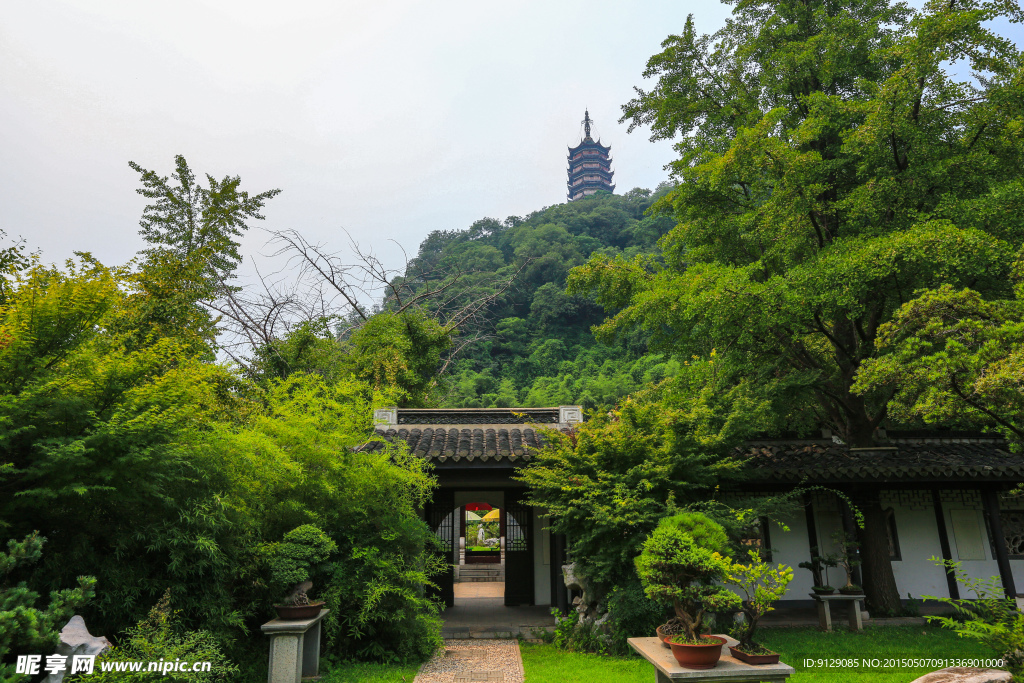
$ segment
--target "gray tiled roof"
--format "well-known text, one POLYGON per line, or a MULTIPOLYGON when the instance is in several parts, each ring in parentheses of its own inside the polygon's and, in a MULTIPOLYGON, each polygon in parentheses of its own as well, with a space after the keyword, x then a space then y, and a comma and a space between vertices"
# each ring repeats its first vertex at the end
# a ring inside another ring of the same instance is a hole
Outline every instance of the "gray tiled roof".
MULTIPOLYGON (((390 443, 398 439, 406 442, 412 454, 439 462, 451 461, 498 460, 504 458, 511 462, 524 462, 531 459, 531 452, 545 445, 543 433, 531 427, 496 425, 483 425, 473 428, 421 427, 377 430, 375 435, 390 443)), ((371 441, 356 449, 360 451, 375 451, 384 448, 382 441, 371 441)))
POLYGON ((758 477, 778 481, 798 481, 806 478, 810 482, 914 480, 1010 480, 1024 478, 1024 455, 1013 454, 1004 440, 991 438, 952 439, 928 439, 899 440, 874 449, 855 449, 829 441, 805 440, 794 441, 758 442, 739 449, 738 454, 747 458, 758 477))

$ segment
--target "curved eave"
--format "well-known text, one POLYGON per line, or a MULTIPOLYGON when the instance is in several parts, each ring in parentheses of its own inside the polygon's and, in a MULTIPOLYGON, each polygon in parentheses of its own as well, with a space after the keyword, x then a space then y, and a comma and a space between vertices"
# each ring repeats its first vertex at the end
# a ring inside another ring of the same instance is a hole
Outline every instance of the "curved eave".
POLYGON ((601 175, 606 177, 610 180, 613 175, 616 172, 610 169, 599 168, 597 169, 591 168, 589 169, 583 169, 573 172, 569 172, 568 176, 571 181, 587 175, 601 175))
POLYGON ((610 146, 604 146, 599 143, 601 142, 584 142, 575 147, 569 147, 568 152, 570 156, 581 151, 589 149, 595 149, 600 151, 605 154, 609 153, 612 147, 610 146))

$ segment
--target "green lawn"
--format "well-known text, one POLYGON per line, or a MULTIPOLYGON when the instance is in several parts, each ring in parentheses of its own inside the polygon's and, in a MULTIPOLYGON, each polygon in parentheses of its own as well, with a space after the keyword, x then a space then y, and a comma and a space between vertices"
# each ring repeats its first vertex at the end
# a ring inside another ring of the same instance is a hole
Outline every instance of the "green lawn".
MULTIPOLYGON (((880 668, 859 671, 847 669, 818 670, 806 669, 801 665, 802 659, 831 658, 988 658, 994 655, 975 642, 959 639, 953 632, 933 627, 873 627, 856 634, 842 629, 828 634, 810 628, 762 629, 761 642, 782 654, 783 661, 797 667, 797 673, 789 679, 791 683, 908 683, 933 668, 901 669, 897 670, 880 668)), ((653 667, 639 657, 615 657, 563 652, 551 645, 520 643, 527 683, 652 683, 653 667)), ((352 664, 333 668, 323 679, 323 683, 411 683, 419 666, 352 664)))
POLYGON ((394 665, 358 663, 335 666, 325 673, 320 683, 411 683, 419 667, 419 664, 403 665, 394 665))
POLYGON ((782 660, 797 668, 797 673, 789 680, 795 683, 906 683, 937 667, 895 669, 875 668, 857 671, 848 669, 836 670, 806 669, 800 664, 804 658, 940 658, 992 658, 994 654, 976 642, 959 638, 952 631, 930 626, 871 627, 859 633, 842 630, 826 633, 811 628, 765 629, 761 640, 764 644, 782 655, 782 660))
MULTIPOLYGON (((914 627, 878 627, 855 633, 843 630, 826 633, 811 628, 765 629, 760 632, 762 643, 782 654, 782 660, 796 667, 798 672, 788 680, 793 683, 908 683, 933 668, 852 670, 848 669, 817 670, 807 669, 800 665, 804 658, 910 658, 993 657, 992 653, 972 641, 961 640, 952 632, 932 627, 914 627)), ((609 657, 558 652, 552 645, 521 645, 527 683, 571 683, 589 681, 613 683, 651 683, 654 668, 639 658, 609 657)))

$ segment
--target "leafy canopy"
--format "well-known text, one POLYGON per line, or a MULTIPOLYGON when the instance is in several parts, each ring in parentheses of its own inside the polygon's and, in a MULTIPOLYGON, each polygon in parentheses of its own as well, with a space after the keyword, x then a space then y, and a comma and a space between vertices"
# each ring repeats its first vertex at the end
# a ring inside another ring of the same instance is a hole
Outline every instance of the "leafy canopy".
POLYGON ((146 206, 140 224, 140 233, 147 242, 154 245, 148 252, 170 251, 179 261, 185 262, 200 253, 206 265, 206 276, 212 280, 229 278, 242 260, 238 240, 249 227, 247 220, 263 220, 262 210, 266 201, 280 194, 280 189, 273 189, 251 196, 240 188, 240 176, 226 176, 220 181, 207 173, 207 188, 198 183, 184 156, 175 155, 175 169, 170 178, 164 177, 133 162, 129 162, 130 167, 140 174, 142 186, 137 193, 155 202, 146 206))
POLYGON ((1013 253, 1024 237, 1021 130, 1021 58, 1013 44, 986 27, 995 18, 1021 19, 1016 2, 928 2, 920 11, 888 0, 860 0, 850 3, 781 1, 736 3, 728 23, 714 34, 700 36, 690 18, 681 34, 668 37, 644 74, 658 80, 622 108, 631 126, 651 125, 653 138, 676 139, 677 160, 671 166, 678 184, 658 205, 679 223, 660 243, 662 258, 595 255, 568 277, 571 295, 593 294, 614 315, 598 329, 606 339, 639 328, 649 331, 657 347, 684 355, 705 355, 713 348, 743 367, 749 381, 791 392, 783 422, 798 426, 829 425, 853 446, 871 445, 874 429, 886 419, 890 388, 860 396, 851 389, 859 365, 879 353, 874 343, 880 327, 919 289, 949 284, 977 289, 984 297, 1004 296, 1013 253), (978 78, 959 78, 947 68, 951 62, 965 62, 978 78))

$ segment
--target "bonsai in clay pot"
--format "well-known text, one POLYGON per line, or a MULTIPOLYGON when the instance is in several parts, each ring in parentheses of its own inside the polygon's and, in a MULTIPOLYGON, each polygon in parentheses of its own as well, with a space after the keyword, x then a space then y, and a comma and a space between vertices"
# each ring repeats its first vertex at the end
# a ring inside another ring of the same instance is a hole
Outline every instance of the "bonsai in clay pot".
POLYGON ((731 655, 749 664, 773 664, 779 662, 779 654, 772 651, 756 643, 753 638, 760 618, 775 608, 771 605, 784 595, 788 585, 793 577, 793 568, 783 565, 774 566, 764 560, 759 552, 752 550, 748 553, 751 561, 747 564, 734 564, 727 576, 727 582, 737 587, 743 594, 742 606, 741 610, 745 617, 745 624, 736 627, 732 634, 737 640, 739 644, 730 647, 731 655))
POLYGON ((267 556, 272 585, 286 593, 282 603, 274 606, 279 618, 285 620, 308 619, 317 616, 325 602, 311 602, 307 594, 313 585, 310 578, 337 548, 335 542, 320 529, 312 525, 302 525, 285 534, 281 543, 264 545, 263 550, 267 556))
POLYGON ((672 606, 676 617, 660 629, 661 633, 673 636, 668 641, 676 659, 684 668, 705 669, 715 667, 720 657, 724 638, 704 635, 704 617, 707 612, 732 611, 740 606, 740 597, 723 587, 712 584, 724 578, 732 565, 728 538, 723 528, 704 514, 688 512, 663 519, 644 543, 642 554, 634 561, 647 597, 672 606))

